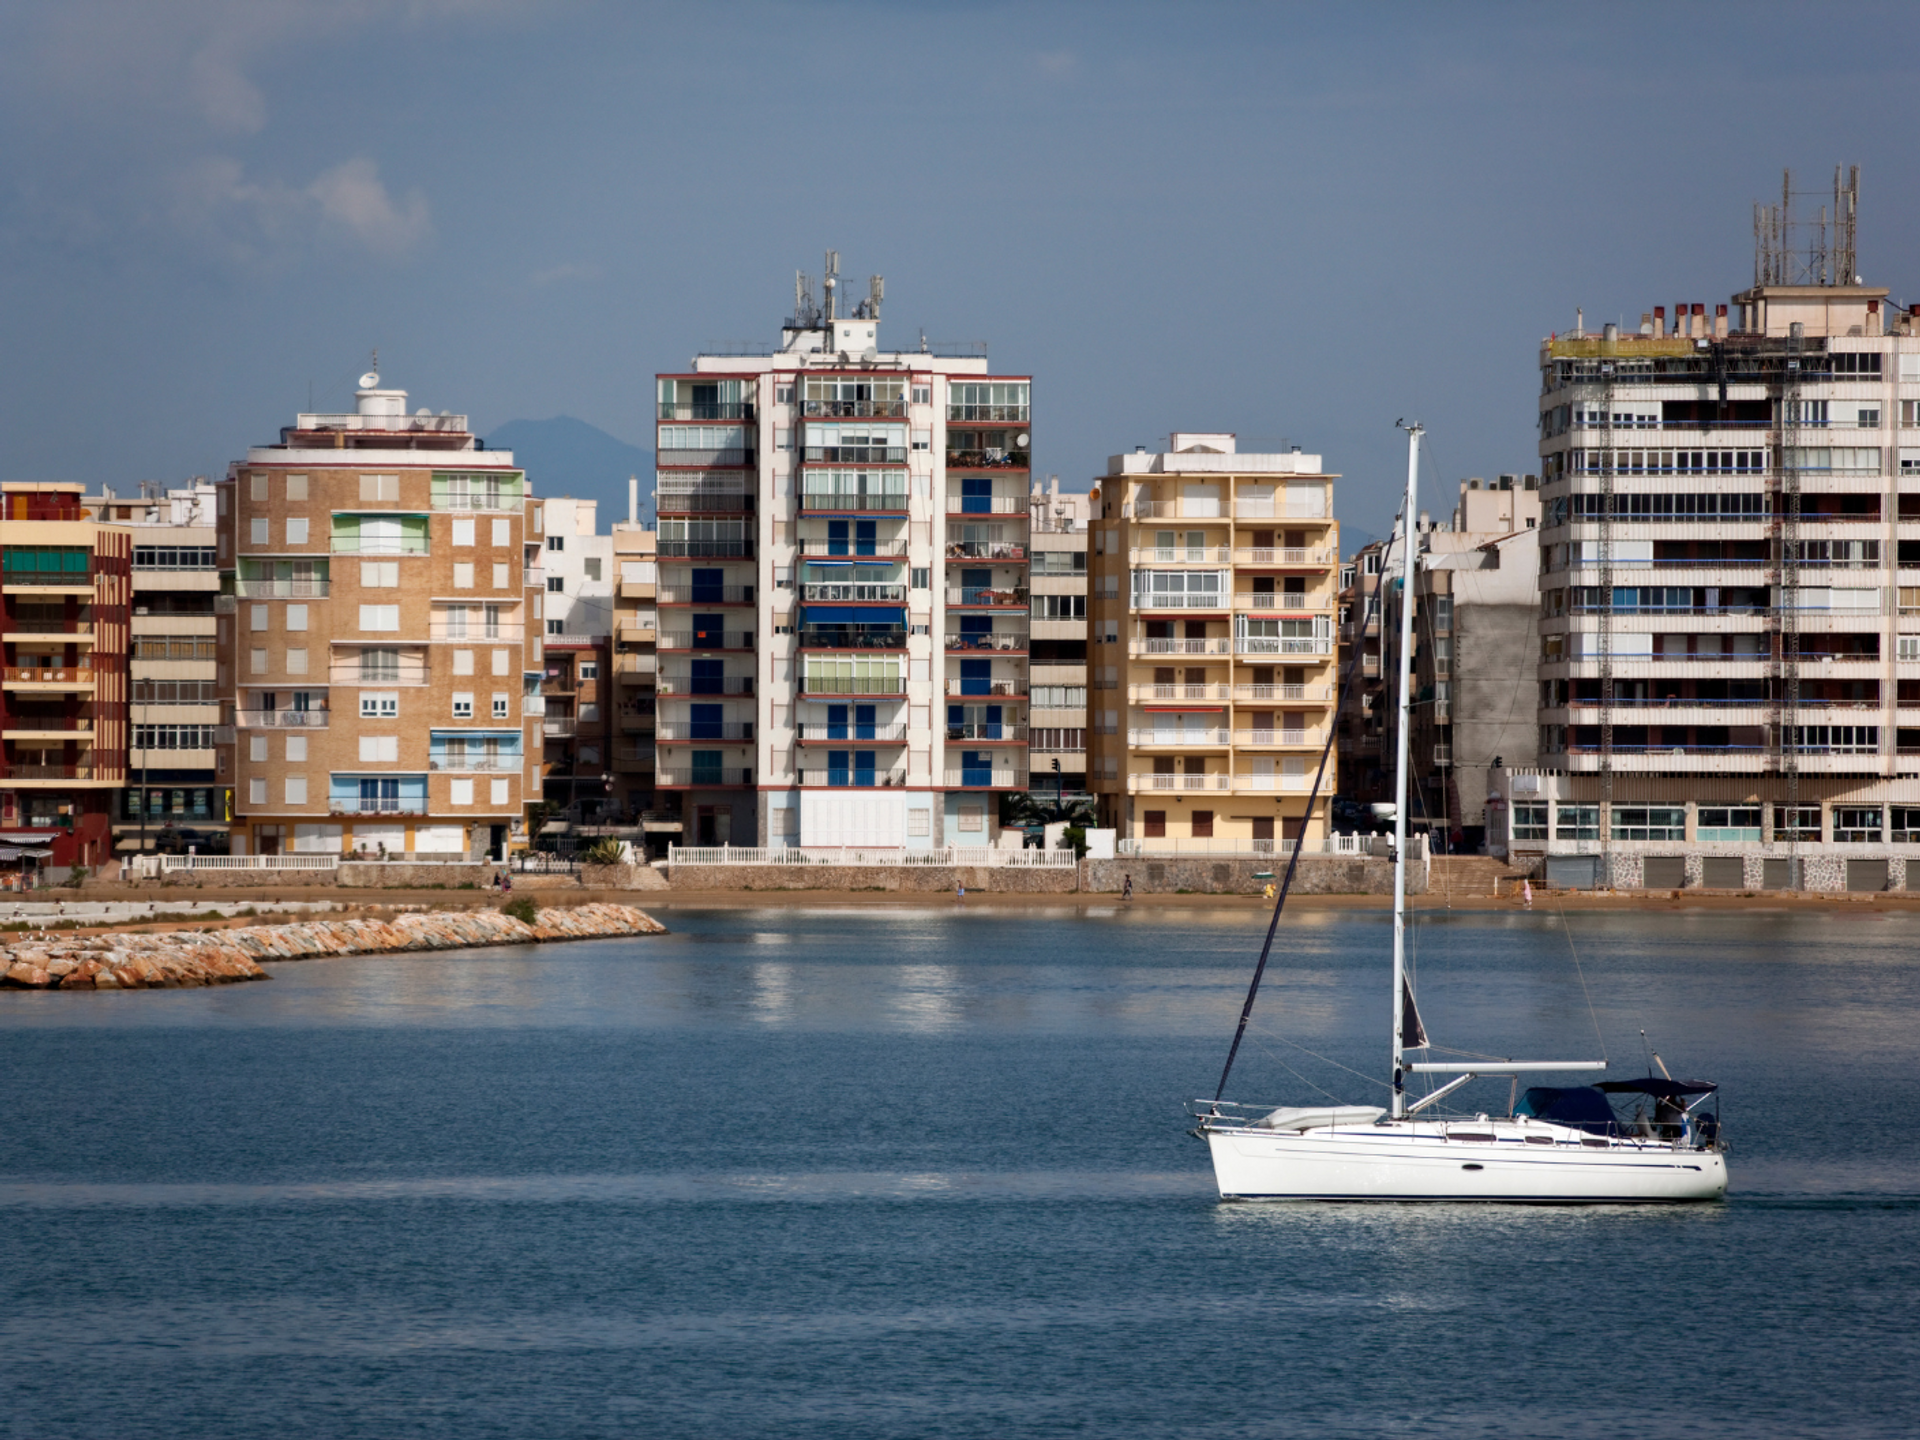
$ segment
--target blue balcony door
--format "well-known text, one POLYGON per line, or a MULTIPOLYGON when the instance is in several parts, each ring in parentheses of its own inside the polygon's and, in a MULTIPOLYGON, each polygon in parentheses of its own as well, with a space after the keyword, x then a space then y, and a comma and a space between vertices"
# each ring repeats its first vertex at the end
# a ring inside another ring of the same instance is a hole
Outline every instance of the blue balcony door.
POLYGON ((724 694, 724 661, 716 659, 692 659, 690 665, 691 693, 698 695, 715 695, 724 694))
POLYGON ((844 750, 831 750, 827 756, 827 777, 829 786, 847 786, 850 778, 849 752, 844 750))
POLYGON ((827 739, 832 740, 845 740, 851 738, 848 733, 848 718, 849 706, 842 704, 828 705, 828 726, 827 739))
POLYGON ((360 808, 361 812, 397 812, 399 808, 399 780, 395 778, 361 778, 358 783, 360 808))
POLYGON ((959 662, 961 670, 961 695, 988 695, 992 693, 991 683, 992 660, 968 660, 964 659, 959 662))
POLYGON ((723 719, 724 707, 719 704, 693 704, 690 708, 690 719, 689 738, 696 740, 719 740, 724 738, 723 719))
MULTIPOLYGON (((852 738, 859 740, 874 740, 876 731, 876 706, 868 704, 854 706, 854 717, 855 733, 852 738)), ((868 769, 872 769, 871 752, 866 752, 868 756, 868 769)))
POLYGON ((985 726, 979 738, 990 739, 1003 739, 1002 724, 1003 706, 992 705, 985 707, 985 726))
POLYGON ((962 783, 966 786, 990 786, 992 782, 991 752, 963 751, 961 756, 962 772, 962 783))
POLYGON ((876 782, 875 752, 871 750, 855 750, 853 754, 853 782, 856 786, 873 787, 876 782))
POLYGON ((724 615, 718 614, 707 614, 697 613, 692 616, 692 627, 693 639, 696 646, 718 647, 723 644, 724 615))
POLYGON ((960 631, 964 644, 964 648, 975 649, 992 648, 987 641, 993 631, 993 617, 989 615, 961 615, 959 619, 960 631))
POLYGON ((990 589, 992 582, 992 570, 987 568, 968 568, 961 571, 962 599, 963 603, 979 603, 982 598, 982 593, 990 589))
POLYGON ((850 531, 848 520, 828 520, 828 554, 833 555, 848 555, 850 531))
POLYGON ((962 513, 973 514, 990 514, 992 507, 992 477, 967 477, 962 479, 962 513))
POLYGON ((690 753, 691 781, 694 785, 718 785, 723 783, 723 751, 696 750, 690 753))
POLYGON ((877 522, 872 520, 855 520, 855 555, 872 556, 877 554, 877 522))
POLYGON ((691 600, 695 603, 722 603, 724 599, 724 570, 719 568, 694 568, 691 573, 691 600))

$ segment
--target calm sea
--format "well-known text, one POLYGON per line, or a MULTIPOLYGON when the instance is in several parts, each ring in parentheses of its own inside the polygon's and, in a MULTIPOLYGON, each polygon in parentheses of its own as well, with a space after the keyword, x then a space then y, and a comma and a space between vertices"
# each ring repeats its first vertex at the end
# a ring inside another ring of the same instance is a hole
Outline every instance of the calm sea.
MULTIPOLYGON (((0 1435, 23 1437, 269 1436, 1433 1436, 1912 1435, 1920 1348, 1920 1133, 1910 1102, 1920 1047, 1920 922, 1906 915, 1592 916, 1461 915, 1425 923, 1417 937, 1423 1013, 1435 1040, 1475 1051, 1586 1058, 1602 1044, 1618 1075, 1643 1072, 1642 1031, 1676 1073, 1721 1080, 1734 1190, 1726 1204, 1669 1210, 1219 1205, 1181 1102, 1212 1090, 1261 928, 1253 912, 834 908, 663 910, 672 937, 460 955, 283 964, 267 984, 198 991, 0 996, 0 1435)), ((1230 1095, 1279 1103, 1378 1100, 1384 1058, 1387 921, 1370 914, 1304 914, 1290 921, 1230 1095)), ((1506 1084, 1467 1092, 1504 1109, 1506 1084)))

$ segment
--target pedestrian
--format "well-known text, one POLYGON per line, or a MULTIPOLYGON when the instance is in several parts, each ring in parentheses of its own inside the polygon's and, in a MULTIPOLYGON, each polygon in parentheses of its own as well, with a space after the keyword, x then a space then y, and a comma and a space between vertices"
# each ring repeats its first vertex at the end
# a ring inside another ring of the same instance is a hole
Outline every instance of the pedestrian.
POLYGON ((511 894, 512 885, 510 874, 502 877, 502 889, 503 893, 511 894))
POLYGON ((1124 876, 1122 896, 1123 900, 1130 901, 1133 896, 1133 884, 1130 873, 1124 876))
POLYGON ((1523 879, 1523 908, 1530 911, 1533 907, 1533 893, 1531 888, 1530 879, 1523 879))
POLYGON ((956 889, 956 900, 964 900, 965 896, 965 888, 963 883, 958 883, 956 889))

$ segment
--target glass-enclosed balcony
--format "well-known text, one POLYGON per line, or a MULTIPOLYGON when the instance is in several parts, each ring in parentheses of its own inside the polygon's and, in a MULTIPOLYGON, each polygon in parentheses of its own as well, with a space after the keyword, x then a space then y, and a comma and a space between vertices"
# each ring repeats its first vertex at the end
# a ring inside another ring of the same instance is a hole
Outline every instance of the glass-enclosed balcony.
POLYGON ((427 814, 427 775, 423 773, 396 775, 368 776, 336 773, 329 777, 328 809, 331 814, 363 815, 390 814, 427 814))
POLYGON ((331 553, 370 556, 424 555, 429 553, 429 516, 425 514, 400 514, 381 512, 368 514, 335 513, 332 517, 330 547, 331 553))
POLYGON ((523 764, 522 733, 518 728, 497 730, 431 730, 429 765, 432 771, 480 772, 517 772, 523 764))
POLYGON ((462 512, 485 511, 516 511, 521 509, 525 496, 523 475, 519 472, 435 472, 431 477, 431 507, 435 510, 462 512))

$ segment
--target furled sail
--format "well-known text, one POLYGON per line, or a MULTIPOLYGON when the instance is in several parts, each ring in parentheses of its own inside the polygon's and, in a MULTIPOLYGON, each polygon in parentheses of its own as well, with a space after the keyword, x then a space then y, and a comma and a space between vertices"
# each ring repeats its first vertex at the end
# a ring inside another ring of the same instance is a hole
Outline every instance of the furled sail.
POLYGON ((1430 1043, 1419 1015, 1409 983, 1403 978, 1401 1034, 1401 1046, 1406 1049, 1427 1047, 1430 1043))

